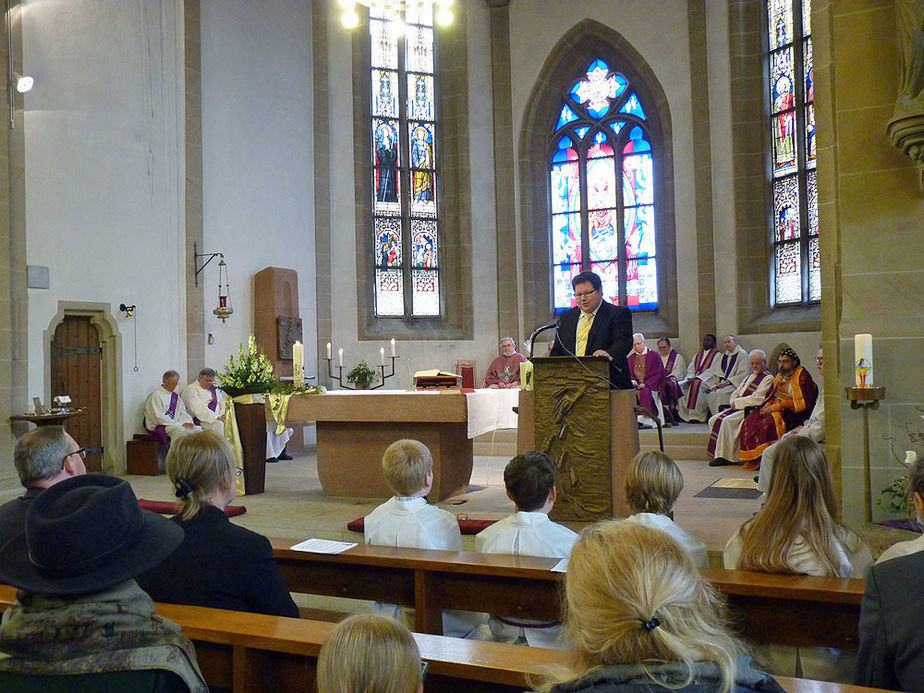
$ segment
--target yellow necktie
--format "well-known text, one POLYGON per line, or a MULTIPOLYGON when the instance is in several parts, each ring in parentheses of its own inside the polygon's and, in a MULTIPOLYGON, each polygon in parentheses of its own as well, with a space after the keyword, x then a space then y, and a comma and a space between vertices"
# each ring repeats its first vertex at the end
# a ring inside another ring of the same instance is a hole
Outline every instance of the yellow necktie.
POLYGON ((581 313, 581 320, 578 328, 575 354, 578 356, 585 356, 588 335, 592 324, 594 315, 591 313, 581 313))

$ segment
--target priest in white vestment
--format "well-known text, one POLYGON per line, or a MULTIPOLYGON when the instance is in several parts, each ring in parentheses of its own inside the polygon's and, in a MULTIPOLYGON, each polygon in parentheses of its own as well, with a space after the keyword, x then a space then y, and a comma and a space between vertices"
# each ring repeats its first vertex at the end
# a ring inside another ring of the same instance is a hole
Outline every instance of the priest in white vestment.
POLYGON ((764 494, 768 493, 770 484, 776 449, 779 442, 793 435, 801 435, 809 437, 819 443, 825 443, 825 421, 823 383, 823 349, 819 348, 816 358, 817 370, 822 376, 819 380, 820 384, 818 394, 812 413, 802 426, 797 427, 783 434, 778 442, 770 446, 763 451, 761 458, 761 464, 758 479, 758 487, 764 494))
POLYGON ((745 414, 745 408, 760 406, 765 400, 773 382, 773 376, 767 369, 766 353, 762 350, 756 349, 749 353, 750 374, 742 381, 730 396, 729 408, 711 417, 709 421, 710 435, 707 449, 713 459, 708 465, 717 466, 738 464, 739 437, 745 414))
POLYGON ((706 404, 711 416, 717 414, 723 406, 729 404, 729 398, 731 394, 751 372, 748 361, 749 357, 747 352, 738 344, 737 339, 734 335, 725 335, 723 342, 724 350, 721 356, 713 360, 712 371, 715 381, 705 396, 706 404))
POLYGON ((182 399, 190 413, 198 424, 205 430, 211 430, 223 437, 226 408, 226 394, 214 386, 215 372, 212 368, 204 368, 199 372, 197 380, 186 386, 181 395, 182 399))
POLYGON ((683 357, 671 345, 670 338, 663 336, 658 340, 657 344, 665 374, 664 382, 660 393, 660 397, 664 410, 665 421, 674 424, 680 424, 678 409, 679 402, 684 395, 679 383, 685 378, 687 366, 683 357))
POLYGON ((148 398, 145 405, 144 425, 147 430, 156 433, 161 439, 165 446, 169 448, 170 442, 180 436, 202 429, 194 423, 192 416, 188 412, 183 401, 175 391, 179 381, 179 373, 174 370, 167 370, 162 377, 162 383, 148 398))
POLYGON ((682 420, 688 422, 704 422, 708 419, 707 406, 705 396, 717 381, 716 375, 713 369, 713 365, 718 353, 716 349, 716 336, 707 333, 702 339, 702 350, 696 353, 689 362, 685 378, 680 383, 683 393, 679 406, 679 413, 682 420))

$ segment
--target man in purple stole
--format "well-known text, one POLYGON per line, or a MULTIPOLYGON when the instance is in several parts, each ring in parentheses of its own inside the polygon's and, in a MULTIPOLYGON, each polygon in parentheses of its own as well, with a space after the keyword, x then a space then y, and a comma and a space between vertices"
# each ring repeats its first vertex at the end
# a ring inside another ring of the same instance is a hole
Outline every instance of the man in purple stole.
POLYGON ((781 438, 784 433, 804 423, 813 409, 818 393, 817 386, 808 371, 802 367, 798 356, 792 348, 785 348, 779 356, 779 371, 773 382, 773 387, 759 409, 753 411, 745 417, 740 436, 740 458, 744 463, 743 470, 758 470, 763 450, 781 438))
POLYGON ((748 353, 738 344, 736 336, 729 334, 724 337, 723 342, 724 349, 721 356, 717 356, 713 363, 712 371, 715 376, 715 382, 710 386, 710 390, 705 396, 707 407, 711 415, 717 414, 723 407, 728 405, 730 395, 748 375, 751 371, 748 364, 748 353))
POLYGON ((183 391, 181 397, 187 409, 192 416, 196 424, 201 426, 205 430, 211 430, 223 437, 226 408, 226 396, 224 392, 217 389, 214 383, 216 375, 215 370, 207 367, 200 370, 196 381, 191 382, 183 391))
POLYGON ((716 336, 711 334, 706 334, 702 341, 702 350, 698 352, 688 365, 686 377, 680 384, 686 396, 680 400, 680 416, 684 421, 693 422, 705 422, 707 418, 707 404, 703 395, 708 392, 716 379, 712 371, 713 362, 718 353, 716 349, 716 336))
POLYGON ((651 419, 659 419, 658 393, 663 385, 664 371, 659 354, 647 348, 643 334, 636 332, 633 336, 633 351, 629 353, 627 360, 632 384, 636 391, 639 404, 651 419))
POLYGON ((666 423, 680 424, 678 409, 679 403, 683 395, 679 382, 684 379, 686 371, 686 363, 683 357, 671 347, 671 343, 669 337, 663 336, 658 341, 658 349, 665 374, 665 378, 659 394, 664 410, 664 415, 666 423))
POLYGON ((170 440, 193 431, 202 430, 199 426, 195 425, 182 400, 175 391, 179 380, 179 372, 172 370, 167 370, 162 377, 162 384, 148 398, 145 405, 144 424, 146 429, 155 433, 160 437, 165 447, 169 448, 170 440))
POLYGON ((755 407, 764 402, 773 382, 773 375, 767 370, 766 353, 758 348, 749 353, 749 362, 751 371, 730 396, 729 408, 711 417, 708 423, 711 431, 707 449, 713 460, 709 462, 709 466, 735 465, 739 449, 739 435, 747 407, 755 407))

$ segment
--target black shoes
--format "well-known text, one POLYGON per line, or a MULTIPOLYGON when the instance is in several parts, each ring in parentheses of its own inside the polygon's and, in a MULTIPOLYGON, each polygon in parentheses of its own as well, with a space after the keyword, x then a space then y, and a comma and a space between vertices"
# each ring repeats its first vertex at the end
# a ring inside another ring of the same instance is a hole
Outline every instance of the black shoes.
POLYGON ((711 467, 715 467, 735 465, 736 463, 725 458, 720 457, 716 457, 707 464, 711 467))
POLYGON ((289 461, 295 459, 290 455, 286 453, 285 447, 282 452, 278 455, 276 459, 279 461, 289 461))

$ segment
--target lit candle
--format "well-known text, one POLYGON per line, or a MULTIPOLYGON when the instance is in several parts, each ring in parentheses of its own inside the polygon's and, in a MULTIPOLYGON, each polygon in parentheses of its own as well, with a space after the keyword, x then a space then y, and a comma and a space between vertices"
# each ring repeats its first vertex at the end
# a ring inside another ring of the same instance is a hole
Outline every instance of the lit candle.
POLYGON ((338 349, 338 364, 341 368, 343 365, 343 348, 339 348, 341 349, 338 349))
POLYGON ((395 340, 396 339, 392 338, 390 344, 391 342, 391 355, 393 358, 396 354, 396 345, 395 340))
POLYGON ((384 347, 380 347, 380 362, 383 366, 384 364, 385 352, 384 347))
POLYGON ((304 384, 304 356, 303 345, 297 340, 293 345, 293 381, 296 386, 300 386, 304 384))
POLYGON ((331 344, 329 341, 326 346, 326 357, 329 361, 332 357, 332 349, 331 344))
POLYGON ((855 337, 855 353, 856 387, 865 388, 873 386, 874 380, 873 374, 872 347, 872 336, 869 334, 857 334, 855 337))

